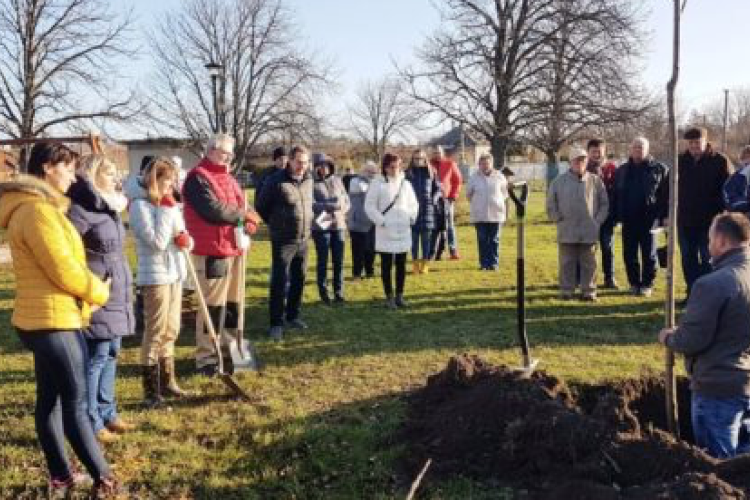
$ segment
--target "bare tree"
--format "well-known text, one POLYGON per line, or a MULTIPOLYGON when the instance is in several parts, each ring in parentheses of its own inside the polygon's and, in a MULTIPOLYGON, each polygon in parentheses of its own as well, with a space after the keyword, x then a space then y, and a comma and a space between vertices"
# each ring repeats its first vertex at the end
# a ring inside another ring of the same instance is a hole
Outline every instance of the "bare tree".
MULTIPOLYGON (((667 86, 667 107, 669 122, 670 156, 671 161, 668 230, 668 242, 665 305, 665 328, 672 328, 676 325, 675 302, 674 270, 676 259, 678 199, 678 159, 679 155, 678 146, 678 130, 676 104, 675 98, 679 79, 681 39, 681 15, 687 4, 687 0, 672 0, 673 8, 673 45, 672 74, 667 86)), ((674 351, 667 347, 665 351, 665 384, 666 388, 665 407, 668 429, 678 440, 680 436, 676 378, 674 371, 675 360, 674 351)))
POLYGON ((577 24, 594 20, 609 13, 615 0, 586 0, 587 9, 568 9, 570 16, 559 16, 561 2, 557 0, 445 0, 442 10, 442 28, 430 37, 418 52, 419 66, 403 68, 401 72, 410 85, 410 95, 444 119, 463 124, 467 130, 487 139, 490 143, 497 169, 503 166, 507 148, 511 141, 522 138, 524 131, 546 118, 539 108, 534 109, 534 100, 538 98, 539 75, 545 71, 549 72, 555 60, 550 57, 550 45, 555 39, 564 38, 564 32, 577 24))
POLYGON ((388 144, 392 139, 407 132, 414 127, 419 117, 418 111, 404 90, 403 81, 393 77, 385 77, 376 81, 368 81, 363 83, 357 93, 356 99, 349 107, 350 118, 352 129, 361 140, 367 144, 372 155, 379 160, 383 155, 388 144))
POLYGON ((638 3, 614 1, 584 0, 577 2, 558 0, 558 9, 550 21, 559 27, 555 35, 547 37, 540 58, 544 62, 531 79, 536 82, 528 96, 529 115, 536 116, 522 133, 524 141, 543 151, 547 157, 549 182, 556 177, 558 170, 558 154, 563 145, 580 137, 583 132, 591 133, 616 123, 625 124, 642 115, 651 104, 638 83, 638 60, 641 55, 644 32, 637 27, 643 24, 639 16, 638 3), (595 18, 583 14, 596 8, 601 12, 595 18))
MULTIPOLYGON (((739 149, 744 145, 750 143, 750 87, 740 87, 729 90, 728 111, 727 120, 728 124, 727 143, 727 149, 725 153, 731 156, 736 155, 739 149)), ((702 126, 708 129, 710 138, 718 139, 721 135, 724 117, 724 98, 718 97, 694 110, 691 116, 691 123, 702 126)))
POLYGON ((150 37, 158 74, 152 92, 153 116, 160 124, 192 139, 196 146, 203 143, 212 130, 225 130, 236 138, 235 152, 237 169, 244 168, 248 151, 262 139, 279 135, 291 125, 315 118, 313 94, 323 91, 329 69, 298 47, 296 29, 290 12, 280 0, 187 0, 180 12, 164 17, 150 37), (221 66, 218 82, 218 109, 215 109, 209 77, 203 66, 211 61, 221 66))
POLYGON ((128 39, 128 32, 131 21, 130 14, 119 18, 109 10, 107 2, 96 0, 0 0, 0 132, 13 138, 32 138, 49 133, 60 126, 80 126, 82 122, 98 119, 125 120, 132 115, 132 93, 115 93, 117 77, 116 64, 123 56, 133 56, 132 43, 128 39))

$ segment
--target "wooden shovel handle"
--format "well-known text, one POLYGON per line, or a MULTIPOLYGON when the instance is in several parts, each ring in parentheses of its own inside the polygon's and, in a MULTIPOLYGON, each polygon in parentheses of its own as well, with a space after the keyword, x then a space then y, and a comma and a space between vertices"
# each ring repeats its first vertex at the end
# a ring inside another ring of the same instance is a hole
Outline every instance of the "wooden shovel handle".
POLYGON ((219 340, 217 335, 209 313, 207 304, 191 258, 187 249, 181 249, 182 253, 186 260, 186 266, 191 278, 195 285, 195 291, 198 298, 199 310, 203 317, 204 321, 208 328, 209 334, 217 352, 219 373, 224 373, 223 368, 223 360, 219 340))

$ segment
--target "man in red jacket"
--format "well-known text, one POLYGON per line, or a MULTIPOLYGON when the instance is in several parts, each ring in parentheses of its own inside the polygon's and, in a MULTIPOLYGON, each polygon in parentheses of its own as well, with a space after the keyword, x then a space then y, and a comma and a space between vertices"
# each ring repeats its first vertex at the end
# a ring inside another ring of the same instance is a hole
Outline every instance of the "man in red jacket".
POLYGON ((456 260, 460 259, 458 248, 458 241, 455 226, 455 203, 459 196, 462 182, 462 178, 461 173, 456 163, 452 158, 446 157, 444 150, 441 146, 436 146, 433 150, 431 164, 437 171, 441 186, 445 203, 445 234, 450 252, 450 260, 456 260))
MULTIPOLYGON (((235 229, 244 227, 246 233, 252 234, 256 231, 259 218, 255 212, 247 208, 244 193, 230 171, 230 164, 233 157, 234 139, 226 134, 219 134, 209 140, 205 156, 198 165, 190 171, 183 186, 184 213, 187 230, 194 240, 193 259, 200 286, 206 299, 211 319, 220 338, 223 330, 236 329, 239 307, 244 307, 239 301, 239 284, 245 270, 240 268, 241 256, 250 243, 245 233, 235 229)), ((201 374, 211 377, 217 374, 218 358, 205 326, 202 315, 198 314, 196 322, 196 366, 201 374)))

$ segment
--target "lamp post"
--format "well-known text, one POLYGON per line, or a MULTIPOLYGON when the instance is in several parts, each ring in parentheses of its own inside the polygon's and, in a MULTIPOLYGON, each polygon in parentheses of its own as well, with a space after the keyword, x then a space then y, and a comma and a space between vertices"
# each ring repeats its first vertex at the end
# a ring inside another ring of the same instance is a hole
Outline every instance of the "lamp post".
POLYGON ((222 65, 212 61, 205 65, 211 79, 212 87, 212 92, 214 112, 214 120, 212 124, 212 131, 215 133, 222 132, 219 104, 217 86, 218 79, 222 69, 222 65))

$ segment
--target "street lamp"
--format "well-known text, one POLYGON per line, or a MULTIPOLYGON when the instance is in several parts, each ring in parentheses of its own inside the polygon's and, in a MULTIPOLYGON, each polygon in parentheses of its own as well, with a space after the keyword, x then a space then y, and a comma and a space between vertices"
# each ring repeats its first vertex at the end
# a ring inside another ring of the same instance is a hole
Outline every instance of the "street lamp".
POLYGON ((212 84, 212 92, 214 109, 215 119, 212 128, 214 133, 220 132, 221 130, 218 96, 217 86, 217 82, 222 70, 222 65, 212 61, 205 65, 205 67, 208 71, 212 84))

